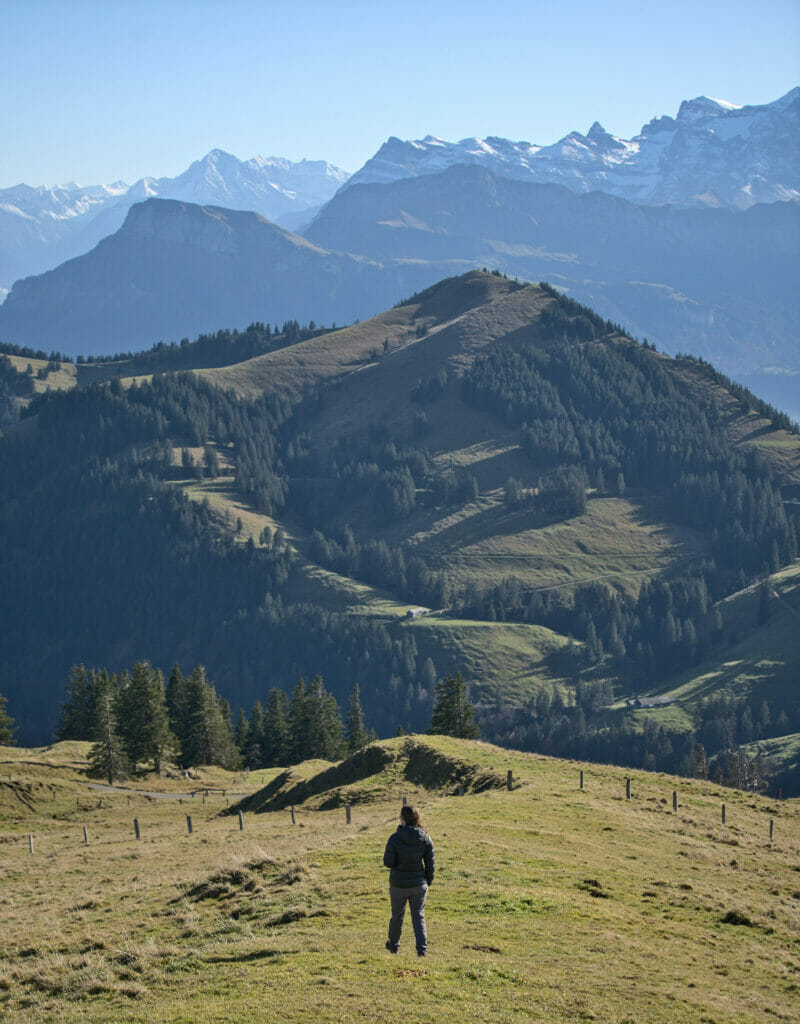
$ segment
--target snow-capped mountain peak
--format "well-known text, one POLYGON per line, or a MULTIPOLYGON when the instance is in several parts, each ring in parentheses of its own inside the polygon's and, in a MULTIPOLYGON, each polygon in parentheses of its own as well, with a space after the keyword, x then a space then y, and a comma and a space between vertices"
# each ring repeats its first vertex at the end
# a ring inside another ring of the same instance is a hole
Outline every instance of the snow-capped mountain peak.
POLYGON ((528 181, 560 183, 577 192, 600 190, 637 203, 726 206, 743 209, 757 203, 800 199, 800 86, 771 104, 741 107, 727 101, 703 96, 681 102, 677 115, 653 118, 632 140, 617 138, 595 120, 586 136, 574 130, 553 145, 541 146, 494 137, 465 139, 455 144, 431 135, 417 141, 402 141, 393 135, 347 184, 383 183, 435 173, 455 164, 480 165, 503 177, 528 181))
POLYGON ((102 238, 115 232, 122 224, 129 208, 135 203, 155 197, 256 212, 273 221, 292 218, 291 228, 298 226, 298 221, 309 220, 348 178, 348 173, 324 161, 303 160, 296 163, 280 157, 257 157, 244 161, 217 147, 192 164, 178 177, 143 177, 130 186, 120 180, 110 185, 81 186, 73 182, 60 186, 36 188, 23 184, 0 191, 0 288, 9 287, 15 279, 46 270, 93 247, 102 238))

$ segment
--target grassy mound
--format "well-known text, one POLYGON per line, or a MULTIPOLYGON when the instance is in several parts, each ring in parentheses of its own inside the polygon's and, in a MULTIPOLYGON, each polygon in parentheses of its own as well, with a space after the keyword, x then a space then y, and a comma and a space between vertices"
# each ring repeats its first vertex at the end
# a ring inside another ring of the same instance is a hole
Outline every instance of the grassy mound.
POLYGON ((306 805, 317 810, 329 810, 347 804, 358 804, 391 798, 407 784, 430 793, 456 793, 460 788, 475 793, 506 786, 506 776, 495 772, 485 766, 443 751, 438 746, 417 738, 407 737, 372 744, 341 762, 309 776, 302 777, 305 765, 283 771, 263 788, 226 809, 225 814, 234 814, 240 810, 250 813, 273 812, 292 806, 306 805))

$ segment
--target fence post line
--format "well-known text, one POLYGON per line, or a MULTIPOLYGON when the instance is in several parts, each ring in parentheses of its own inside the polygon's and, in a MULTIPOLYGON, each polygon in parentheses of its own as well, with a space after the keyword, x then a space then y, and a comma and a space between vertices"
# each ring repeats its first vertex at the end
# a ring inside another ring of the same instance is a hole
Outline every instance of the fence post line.
POLYGON ((721 806, 721 821, 724 826, 726 823, 726 805, 723 803, 721 806))
POLYGON ((296 822, 295 821, 295 814, 294 805, 291 805, 291 818, 293 826, 296 822))
POLYGON ((88 828, 84 824, 83 829, 84 845, 89 845, 88 828))
POLYGON ((238 812, 238 818, 240 832, 244 827, 243 811, 240 809, 238 812))
POLYGON ((193 832, 192 819, 190 815, 186 815, 187 831, 190 836, 193 832))
POLYGON ((135 836, 136 840, 139 840, 141 836, 140 833, 140 828, 138 820, 136 818, 133 820, 135 836))
POLYGON ((510 768, 507 773, 507 788, 509 791, 513 791, 513 772, 510 768))
POLYGON ((626 780, 626 800, 631 800, 631 780, 629 776, 626 780))
POLYGON ((674 790, 672 795, 673 803, 673 812, 677 814, 678 808, 678 794, 677 790, 674 790))
POLYGON ((774 819, 771 818, 769 825, 769 834, 770 842, 772 842, 774 834, 774 819))
POLYGON ((348 802, 345 806, 346 824, 351 824, 351 806, 348 802))
POLYGON ((34 853, 34 837, 32 833, 28 833, 28 839, 29 853, 32 854, 34 853))
POLYGON ((579 787, 582 791, 584 788, 584 770, 580 770, 579 779, 579 787))

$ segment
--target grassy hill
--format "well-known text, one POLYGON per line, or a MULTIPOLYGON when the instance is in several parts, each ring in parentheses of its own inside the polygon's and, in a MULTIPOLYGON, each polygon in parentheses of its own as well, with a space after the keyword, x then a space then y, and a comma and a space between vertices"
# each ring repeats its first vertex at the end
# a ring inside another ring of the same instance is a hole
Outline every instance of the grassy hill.
POLYGON ((248 1022, 256 1019, 319 1022, 395 1020, 399 1008, 414 1023, 514 1021, 662 1024, 695 1021, 740 1024, 795 1019, 800 988, 800 812, 796 801, 777 802, 701 782, 514 753, 480 743, 437 737, 413 737, 381 742, 340 765, 314 763, 242 776, 201 768, 194 779, 143 777, 113 791, 88 788, 84 770, 87 745, 71 743, 37 750, 0 749, 0 830, 3 921, 0 1014, 11 1024, 26 1022, 248 1022), (396 958, 384 951, 388 903, 382 853, 404 797, 417 802, 436 847, 438 873, 428 899, 429 957, 418 961, 407 933, 396 958), (345 802, 352 804, 352 824, 345 824, 345 802), (631 800, 625 800, 625 777, 631 777, 631 800), (513 772, 513 791, 505 789, 507 771, 513 772), (245 808, 240 832, 236 800, 245 808))

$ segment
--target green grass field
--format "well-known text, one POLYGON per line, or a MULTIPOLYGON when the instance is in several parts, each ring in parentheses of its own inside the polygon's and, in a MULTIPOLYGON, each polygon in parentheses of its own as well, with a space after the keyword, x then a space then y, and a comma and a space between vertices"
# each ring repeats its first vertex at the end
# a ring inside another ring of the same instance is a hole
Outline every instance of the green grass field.
MULTIPOLYGON (((382 742, 378 771, 364 774, 345 762, 335 792, 320 791, 294 812, 246 813, 242 832, 235 814, 221 814, 233 793, 252 793, 275 776, 275 770, 246 777, 202 769, 196 779, 149 779, 111 793, 88 789, 83 769, 86 745, 71 743, 29 752, 0 747, 0 867, 3 928, 0 938, 0 1016, 8 1022, 271 1022, 408 1021, 412 1024, 451 1022, 747 1023, 797 1019, 800 997, 800 813, 797 801, 774 802, 682 778, 635 773, 629 802, 621 769, 562 762, 439 737, 382 742), (429 958, 418 961, 407 933, 396 958, 383 950, 389 909, 381 854, 405 794, 418 802, 437 850, 437 877, 428 899, 429 958), (201 802, 206 785, 227 789, 201 802), (345 824, 344 800, 353 802, 352 825, 345 824), (502 787, 509 768, 514 773, 513 793, 502 787), (337 804, 331 811, 318 809, 326 796, 337 804), (585 790, 578 789, 578 767, 585 768, 585 790), (672 811, 672 789, 679 791, 678 813, 672 811), (133 817, 140 822, 141 840, 133 836, 133 817), (193 815, 193 835, 187 834, 186 813, 193 815)), ((315 762, 297 771, 313 786, 329 766, 315 762)))

